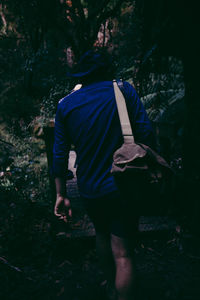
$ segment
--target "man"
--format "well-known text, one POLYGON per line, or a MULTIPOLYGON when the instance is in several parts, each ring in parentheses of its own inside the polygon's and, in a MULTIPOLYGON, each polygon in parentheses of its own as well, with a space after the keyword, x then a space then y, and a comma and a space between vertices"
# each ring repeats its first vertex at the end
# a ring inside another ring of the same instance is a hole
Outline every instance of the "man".
MULTIPOLYGON (((72 215, 70 201, 67 197, 65 172, 71 143, 75 146, 77 157, 77 180, 79 191, 89 215, 95 226, 96 234, 97 251, 108 280, 114 283, 117 294, 118 300, 134 300, 135 287, 134 246, 138 222, 138 217, 134 209, 134 205, 138 200, 138 194, 137 187, 133 185, 133 199, 128 199, 121 195, 111 173, 112 158, 115 151, 123 142, 121 128, 114 93, 112 80, 114 70, 111 58, 108 54, 92 51, 88 51, 81 59, 77 66, 75 71, 71 76, 78 79, 82 85, 81 89, 74 91, 59 102, 55 122, 55 136, 53 169, 55 178, 57 195, 55 207, 55 215, 66 222, 72 215)), ((149 120, 142 104, 134 88, 129 83, 124 82, 123 91, 127 104, 130 119, 136 141, 152 146, 154 145, 154 137, 149 120)))

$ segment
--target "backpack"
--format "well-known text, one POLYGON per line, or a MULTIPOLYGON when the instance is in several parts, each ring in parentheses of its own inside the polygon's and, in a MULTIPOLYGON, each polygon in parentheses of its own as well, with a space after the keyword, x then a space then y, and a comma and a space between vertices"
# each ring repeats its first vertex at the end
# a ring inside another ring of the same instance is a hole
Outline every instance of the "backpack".
POLYGON ((137 194, 137 199, 141 199, 136 201, 135 202, 135 210, 136 208, 141 215, 149 214, 155 214, 159 211, 166 210, 166 202, 164 206, 160 195, 164 195, 167 187, 174 172, 165 159, 148 146, 141 143, 136 143, 134 137, 131 126, 127 110, 125 99, 118 85, 116 80, 113 80, 113 84, 116 102, 121 126, 124 141, 121 147, 114 152, 111 172, 115 179, 117 185, 119 189, 125 197, 131 197, 137 194))

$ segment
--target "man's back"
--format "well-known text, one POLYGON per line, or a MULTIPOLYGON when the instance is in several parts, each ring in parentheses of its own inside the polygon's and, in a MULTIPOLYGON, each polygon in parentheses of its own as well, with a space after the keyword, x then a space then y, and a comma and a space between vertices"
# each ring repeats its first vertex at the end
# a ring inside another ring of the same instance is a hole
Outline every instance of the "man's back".
MULTIPOLYGON (((59 104, 56 119, 56 125, 54 155, 55 159, 61 159, 64 154, 66 145, 63 145, 63 139, 60 143, 60 130, 65 137, 65 144, 74 144, 77 155, 77 176, 80 193, 83 197, 89 198, 93 198, 102 196, 117 190, 113 177, 110 172, 112 161, 113 153, 123 142, 118 114, 114 94, 113 85, 112 81, 103 81, 88 85, 62 99, 59 104)), ((124 93, 126 97, 127 105, 135 136, 141 141, 145 142, 151 132, 151 127, 145 111, 133 87, 125 81, 124 86, 124 93)), ((54 163, 55 168, 60 165, 54 163)))

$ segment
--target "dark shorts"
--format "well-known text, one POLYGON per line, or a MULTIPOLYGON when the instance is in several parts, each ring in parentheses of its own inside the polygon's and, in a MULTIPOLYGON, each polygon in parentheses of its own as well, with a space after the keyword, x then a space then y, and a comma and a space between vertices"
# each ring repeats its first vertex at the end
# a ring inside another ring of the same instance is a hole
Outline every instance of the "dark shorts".
POLYGON ((128 199, 124 197, 119 195, 119 193, 113 193, 100 198, 90 199, 83 198, 84 204, 88 214, 95 227, 96 232, 105 233, 110 233, 120 237, 126 238, 130 238, 135 237, 138 229, 138 222, 139 218, 136 213, 134 209, 134 203, 138 200, 134 197, 128 198, 128 199))

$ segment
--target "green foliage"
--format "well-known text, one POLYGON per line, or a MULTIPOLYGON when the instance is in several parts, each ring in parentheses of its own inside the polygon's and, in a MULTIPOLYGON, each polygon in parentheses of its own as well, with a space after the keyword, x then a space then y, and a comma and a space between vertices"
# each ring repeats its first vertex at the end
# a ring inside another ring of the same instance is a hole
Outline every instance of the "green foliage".
POLYGON ((64 97, 70 92, 69 89, 69 83, 66 82, 62 84, 56 84, 55 87, 52 88, 49 93, 49 96, 43 98, 43 100, 41 104, 41 116, 44 116, 45 120, 46 119, 54 118, 55 116, 57 105, 59 100, 64 97))
POLYGON ((0 53, 1 65, 1 76, 0 83, 1 87, 0 100, 1 111, 0 115, 10 126, 14 122, 17 127, 16 123, 23 119, 28 124, 33 117, 39 114, 39 103, 57 83, 62 81, 66 76, 67 68, 66 41, 60 35, 59 30, 52 26, 52 22, 53 18, 50 18, 50 14, 56 13, 57 1, 9 1, 9 0, 2 4, 2 11, 6 24, 6 30, 0 30, 0 43, 1 49, 0 53))
POLYGON ((42 129, 50 124, 50 122, 54 120, 56 112, 58 101, 64 97, 70 92, 69 89, 69 83, 65 82, 61 83, 63 84, 56 84, 50 91, 48 96, 43 97, 43 98, 40 104, 40 114, 37 115, 32 121, 29 125, 33 130, 33 131, 37 136, 41 136, 43 133, 42 129))
POLYGON ((183 66, 181 61, 173 57, 164 57, 159 59, 155 56, 150 59, 147 65, 143 66, 140 70, 139 76, 140 80, 139 91, 142 101, 144 105, 147 110, 149 116, 152 121, 166 122, 177 121, 181 121, 183 123, 184 106, 183 97, 184 99, 185 89, 183 75, 183 66))
POLYGON ((9 191, 14 190, 14 183, 10 180, 9 176, 10 178, 10 174, 8 173, 1 172, 0 175, 0 189, 4 191, 9 191))
POLYGON ((24 136, 17 136, 11 128, 8 130, 4 123, 0 125, 1 135, 1 139, 5 142, 0 144, 0 192, 6 192, 15 193, 17 198, 21 198, 25 197, 29 201, 36 201, 36 199, 42 202, 45 198, 46 192, 44 191, 48 190, 48 176, 47 161, 46 157, 44 141, 40 139, 39 140, 33 137, 29 132, 27 126, 24 125, 21 130, 24 132, 24 136))

